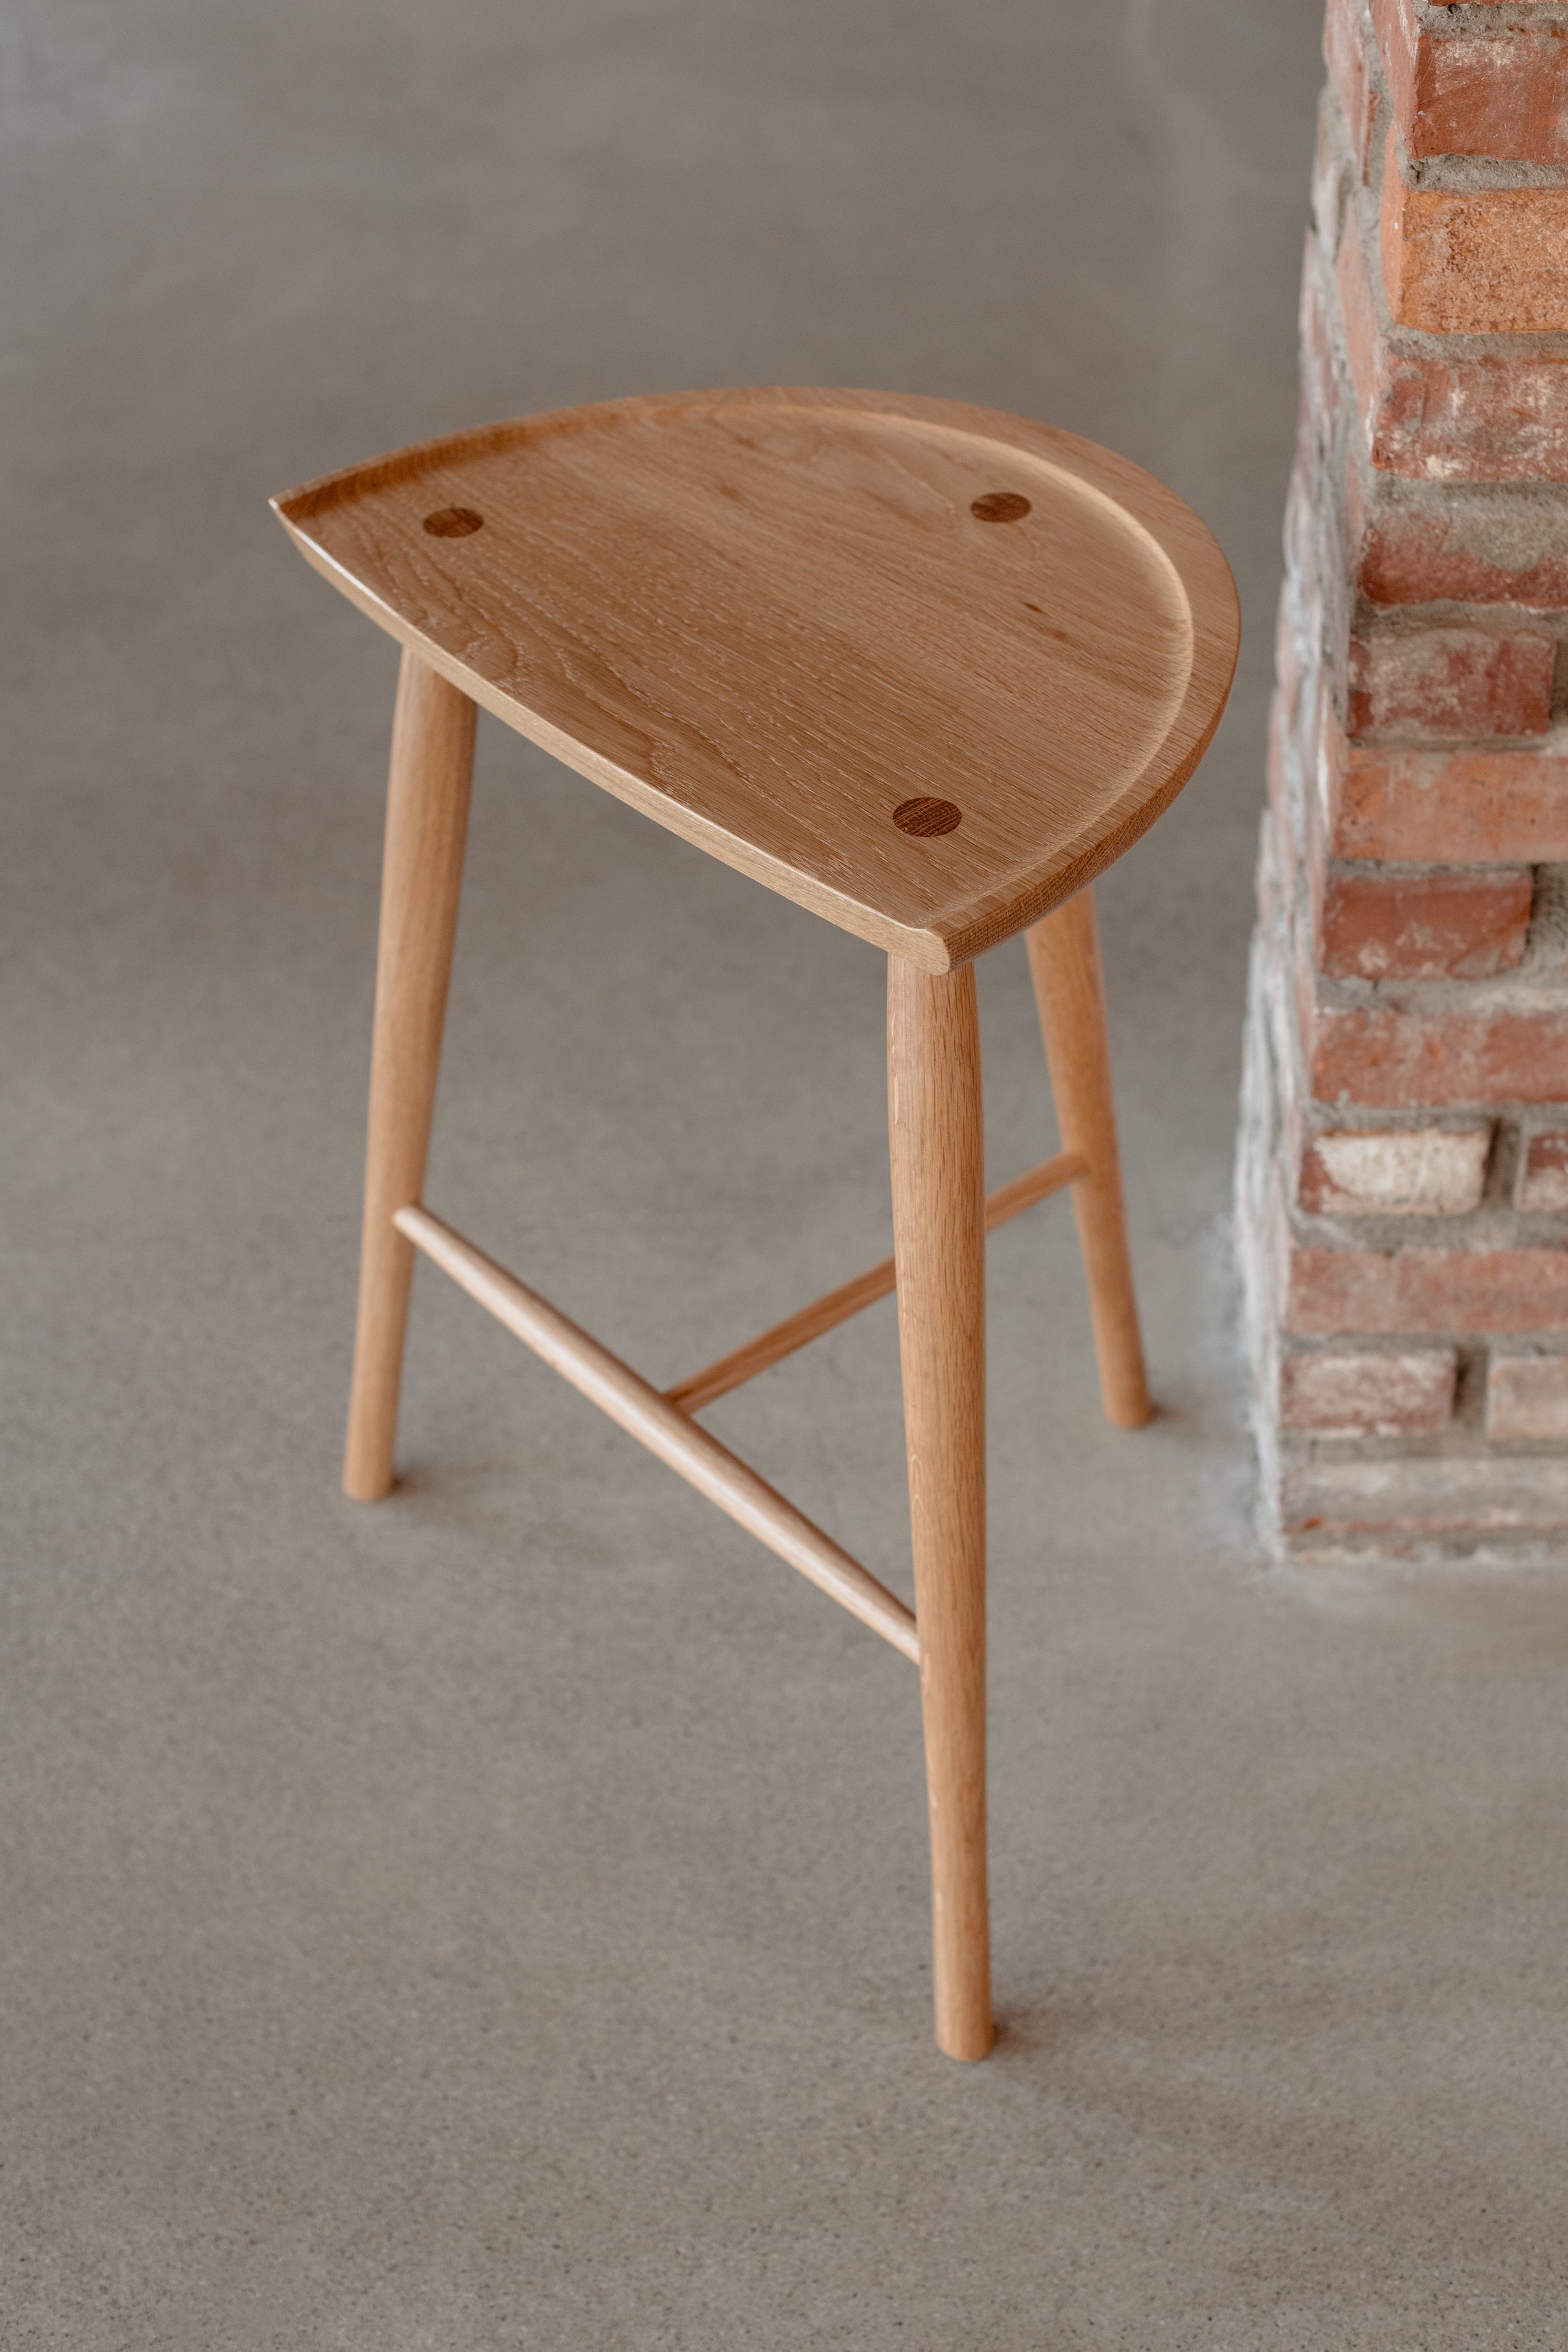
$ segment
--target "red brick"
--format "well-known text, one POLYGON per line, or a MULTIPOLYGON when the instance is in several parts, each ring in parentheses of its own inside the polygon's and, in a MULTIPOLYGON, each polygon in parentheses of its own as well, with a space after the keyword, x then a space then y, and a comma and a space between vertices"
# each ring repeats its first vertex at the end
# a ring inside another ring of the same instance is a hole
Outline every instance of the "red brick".
POLYGON ((1494 1356, 1490 1363, 1488 1393, 1488 1434, 1498 1442, 1546 1441, 1560 1445, 1568 1441, 1568 1357, 1494 1356))
POLYGON ((1312 1096, 1322 1102, 1342 1100, 1376 1108, 1456 1108, 1510 1102, 1568 1103, 1568 1011, 1417 1012, 1380 1006, 1347 1009, 1317 1007, 1312 1015, 1308 1055, 1312 1096))
POLYGON ((1336 727, 1326 734, 1321 755, 1329 765, 1333 817, 1330 850, 1335 858, 1454 864, 1568 861, 1568 756, 1541 751, 1378 751, 1350 746, 1336 727))
POLYGON ((1323 55, 1348 127, 1358 172, 1363 182, 1367 179, 1379 101, 1372 84, 1363 37, 1359 10, 1352 0, 1328 0, 1323 37, 1323 55))
POLYGON ((1517 356, 1433 350, 1388 335, 1376 308, 1361 236, 1352 228, 1340 245, 1336 274, 1349 361, 1370 457, 1374 467, 1407 477, 1445 481, 1535 479, 1568 482, 1568 357, 1531 349, 1517 356))
POLYGON ((1532 877, 1529 868, 1499 868, 1478 874, 1446 873, 1409 877, 1362 875, 1330 875, 1324 887, 1319 943, 1319 968, 1331 977, 1390 978, 1484 978, 1511 968, 1521 961, 1531 903, 1532 877))
POLYGON ((1321 1434, 1389 1436, 1441 1430, 1451 1417, 1458 1361, 1456 1349, 1425 1349, 1404 1353, 1315 1351, 1287 1356, 1281 1366, 1280 1420, 1283 1427, 1321 1434))
POLYGON ((1391 131, 1385 153, 1382 215, 1383 278, 1394 322, 1436 333, 1551 332, 1568 328, 1568 186, 1535 186, 1458 192, 1408 188, 1401 177, 1396 134, 1391 131))
POLYGON ((1408 152, 1416 157, 1461 154, 1552 164, 1568 162, 1568 48, 1555 22, 1537 32, 1507 31, 1499 36, 1450 35, 1437 37, 1418 24, 1409 0, 1373 0, 1373 13, 1393 103, 1408 152))
POLYGON ((1294 1336, 1465 1334, 1568 1331, 1568 1250, 1409 1248, 1397 1251, 1298 1248, 1289 1256, 1284 1328, 1294 1336))
POLYGON ((1559 1214, 1568 1211, 1568 1134, 1560 1131, 1537 1134, 1528 1140, 1519 1182, 1517 1205, 1522 1213, 1535 1214, 1559 1214))
POLYGON ((1411 735, 1437 740, 1543 734, 1549 727, 1556 647, 1552 638, 1523 631, 1495 635, 1475 629, 1444 629, 1351 641, 1349 679, 1349 732, 1353 736, 1374 734, 1411 735))

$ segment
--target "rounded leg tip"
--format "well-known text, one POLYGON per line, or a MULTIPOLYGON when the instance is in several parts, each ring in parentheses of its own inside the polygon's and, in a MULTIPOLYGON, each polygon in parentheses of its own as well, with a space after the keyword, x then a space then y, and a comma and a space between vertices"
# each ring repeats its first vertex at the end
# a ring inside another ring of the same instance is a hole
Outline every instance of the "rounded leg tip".
POLYGON ((938 2047, 945 2056, 959 2063, 973 2063, 984 2060, 991 2053, 995 2042, 994 2027, 989 2020, 982 2028, 973 2028, 964 2033, 937 2034, 938 2047))
POLYGON ((384 1498, 392 1490, 395 1481, 390 1472, 384 1476, 371 1477, 346 1469, 342 1481, 342 1490, 349 1498, 361 1503, 373 1503, 384 1498))
POLYGON ((988 1965, 968 1973, 971 1980, 961 1988, 938 1986, 933 2021, 936 2042, 942 2054, 960 2063, 974 2063, 986 2058, 994 2044, 995 2035, 988 1965))
POLYGON ((1145 1427, 1154 1418, 1154 1409, 1152 1400, 1146 1394, 1138 1402, 1124 1401, 1106 1405, 1106 1416, 1111 1424, 1120 1429, 1131 1431, 1145 1427))

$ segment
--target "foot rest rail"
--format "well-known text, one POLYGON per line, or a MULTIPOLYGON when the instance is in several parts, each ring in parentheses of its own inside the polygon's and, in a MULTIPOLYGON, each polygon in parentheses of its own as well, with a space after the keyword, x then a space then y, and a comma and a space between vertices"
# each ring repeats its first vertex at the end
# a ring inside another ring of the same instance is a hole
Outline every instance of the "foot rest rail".
POLYGON ((590 1401, 750 1532, 913 1662, 920 1660, 915 1617, 907 1607, 741 1460, 616 1357, 420 1205, 398 1210, 393 1222, 410 1242, 590 1401))
MULTIPOLYGON (((668 1402, 692 1414, 896 1289, 895 1260, 889 1257, 665 1392, 668 1402)), ((1064 1151, 992 1192, 986 1202, 986 1231, 990 1233, 1037 1202, 1088 1175, 1088 1163, 1077 1154, 1064 1151)))

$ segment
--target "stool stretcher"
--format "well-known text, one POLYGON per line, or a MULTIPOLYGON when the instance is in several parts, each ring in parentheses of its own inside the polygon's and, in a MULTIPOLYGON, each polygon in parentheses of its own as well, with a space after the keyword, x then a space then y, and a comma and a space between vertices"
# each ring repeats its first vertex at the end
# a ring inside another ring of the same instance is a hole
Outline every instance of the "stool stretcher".
MULTIPOLYGON (((665 1392, 667 1402, 691 1414, 896 1290, 895 1259, 891 1256, 665 1392)), ((986 1232, 992 1232, 1028 1207, 1089 1173, 1087 1161, 1076 1154, 1064 1151, 994 1191, 986 1201, 986 1232)))
POLYGON ((420 1205, 399 1210, 393 1221, 404 1235, 576 1389, 769 1548, 918 1664, 920 1644, 911 1611, 756 1474, 611 1352, 420 1205))

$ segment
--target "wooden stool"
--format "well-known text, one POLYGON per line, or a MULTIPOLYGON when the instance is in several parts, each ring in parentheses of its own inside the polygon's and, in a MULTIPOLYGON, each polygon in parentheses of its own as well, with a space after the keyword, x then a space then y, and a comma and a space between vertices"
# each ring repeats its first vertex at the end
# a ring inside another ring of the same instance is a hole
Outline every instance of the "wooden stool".
POLYGON ((414 1252, 419 1249, 632 1434, 920 1666, 931 1823, 937 2041, 951 2056, 978 2060, 992 2045, 984 1786, 984 1234, 1054 1190, 1072 1187, 1107 1415, 1131 1428, 1150 1413, 1124 1229, 1090 880, 1142 834, 1191 774, 1216 727, 1236 663, 1238 608, 1224 557, 1189 508, 1143 471, 1089 443, 1037 423, 952 402, 857 391, 758 388, 610 402, 483 427, 325 478, 274 502, 305 558, 404 646, 392 748, 373 1053, 364 1232, 345 1487, 366 1501, 388 1493, 414 1252), (460 884, 477 704, 686 840, 886 951, 894 1258, 662 1394, 434 1215, 421 1202, 460 884), (697 1423, 700 1408, 897 1286, 917 1603, 915 1614, 697 1423), (974 957, 1025 929, 1065 1149, 985 1198, 974 957))

